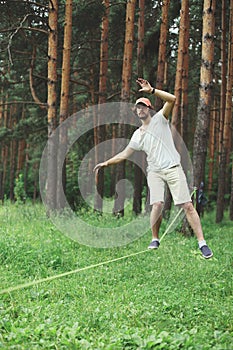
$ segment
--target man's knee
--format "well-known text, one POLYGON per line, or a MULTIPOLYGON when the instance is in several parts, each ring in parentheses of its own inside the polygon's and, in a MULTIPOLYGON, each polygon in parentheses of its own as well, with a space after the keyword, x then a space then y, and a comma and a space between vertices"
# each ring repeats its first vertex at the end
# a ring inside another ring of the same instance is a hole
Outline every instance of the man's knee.
POLYGON ((163 202, 156 202, 152 204, 152 210, 156 210, 157 211, 162 212, 163 206, 163 202))
POLYGON ((184 210, 186 212, 190 212, 188 213, 195 212, 195 209, 192 202, 188 202, 186 203, 185 203, 181 206, 184 210))

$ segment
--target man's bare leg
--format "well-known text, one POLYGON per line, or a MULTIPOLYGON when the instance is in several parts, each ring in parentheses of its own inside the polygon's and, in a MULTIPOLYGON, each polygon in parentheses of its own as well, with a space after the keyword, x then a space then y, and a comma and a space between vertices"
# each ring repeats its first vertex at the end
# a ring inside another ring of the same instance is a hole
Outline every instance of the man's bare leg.
POLYGON ((152 241, 148 248, 151 249, 158 248, 159 246, 159 230, 161 225, 162 219, 162 213, 163 203, 161 203, 163 202, 153 203, 150 218, 150 222, 152 234, 152 241))
POLYGON ((207 245, 205 240, 204 237, 201 223, 200 218, 197 212, 192 203, 193 202, 189 202, 182 205, 182 206, 185 212, 187 219, 195 234, 197 238, 199 247, 201 251, 203 256, 207 259, 213 256, 212 252, 207 245))
POLYGON ((204 240, 204 237, 200 219, 198 214, 196 210, 191 202, 189 202, 182 205, 182 206, 184 210, 188 221, 196 236, 198 241, 200 241, 204 240))

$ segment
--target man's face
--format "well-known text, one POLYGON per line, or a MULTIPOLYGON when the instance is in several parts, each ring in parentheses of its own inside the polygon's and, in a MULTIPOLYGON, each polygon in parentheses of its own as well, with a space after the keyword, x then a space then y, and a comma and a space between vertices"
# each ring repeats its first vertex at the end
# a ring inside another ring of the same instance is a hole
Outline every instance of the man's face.
POLYGON ((136 107, 137 114, 138 116, 141 120, 145 120, 150 116, 150 112, 148 107, 145 105, 141 104, 137 104, 136 107))

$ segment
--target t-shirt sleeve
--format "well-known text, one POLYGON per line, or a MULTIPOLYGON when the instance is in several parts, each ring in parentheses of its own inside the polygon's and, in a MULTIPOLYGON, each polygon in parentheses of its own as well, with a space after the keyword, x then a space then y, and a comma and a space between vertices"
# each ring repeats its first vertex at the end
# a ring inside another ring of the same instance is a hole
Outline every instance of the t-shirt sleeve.
POLYGON ((151 124, 152 126, 158 123, 158 122, 162 124, 169 124, 169 120, 163 115, 163 109, 160 109, 152 118, 152 122, 151 124))
POLYGON ((132 136, 128 145, 128 147, 134 149, 134 150, 138 151, 142 150, 140 148, 139 138, 138 131, 137 129, 132 136))

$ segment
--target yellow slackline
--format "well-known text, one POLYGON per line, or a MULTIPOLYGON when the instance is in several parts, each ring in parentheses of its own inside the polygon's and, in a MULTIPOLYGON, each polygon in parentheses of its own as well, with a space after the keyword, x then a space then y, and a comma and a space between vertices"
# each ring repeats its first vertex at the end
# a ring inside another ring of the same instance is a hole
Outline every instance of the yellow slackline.
POLYGON ((22 289, 36 285, 41 283, 50 281, 59 278, 63 277, 93 268, 108 264, 114 262, 130 257, 138 255, 143 253, 147 251, 148 250, 144 250, 142 251, 117 258, 110 260, 91 265, 81 268, 63 273, 52 276, 45 278, 37 280, 36 280, 23 284, 7 288, 0 291, 0 295, 3 294, 10 293, 14 291, 22 289))
MULTIPOLYGON (((70 271, 59 274, 52 276, 36 280, 23 284, 22 284, 15 286, 10 287, 2 290, 0 290, 0 295, 9 293, 26 288, 37 285, 44 282, 48 282, 53 280, 81 272, 90 269, 101 266, 118 261, 131 257, 142 254, 151 250, 147 249, 134 253, 130 254, 110 260, 109 260, 95 264, 90 265, 85 267, 70 271)), ((183 209, 181 208, 165 231, 161 238, 160 239, 160 243, 169 230, 169 229, 173 224, 183 209)))

